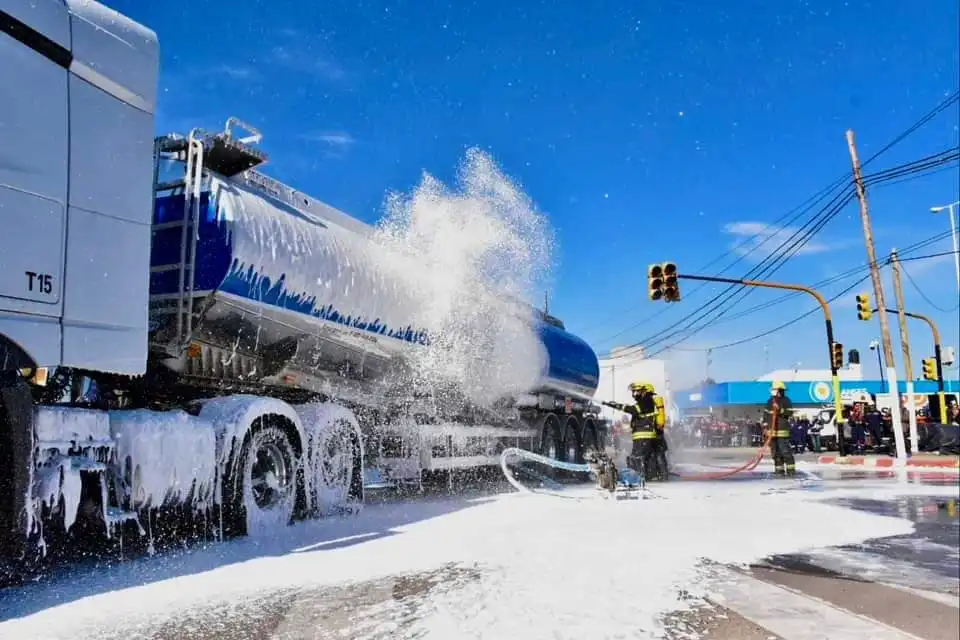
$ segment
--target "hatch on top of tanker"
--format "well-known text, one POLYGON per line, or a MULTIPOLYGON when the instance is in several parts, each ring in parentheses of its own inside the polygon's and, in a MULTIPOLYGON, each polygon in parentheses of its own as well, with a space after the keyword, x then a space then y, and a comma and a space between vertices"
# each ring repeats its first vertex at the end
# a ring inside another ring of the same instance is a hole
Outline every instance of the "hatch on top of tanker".
MULTIPOLYGON (((266 163, 268 159, 267 154, 253 146, 262 140, 262 135, 256 128, 231 116, 227 121, 223 131, 215 134, 211 134, 201 129, 193 129, 187 138, 175 134, 159 137, 156 142, 158 155, 165 153, 179 154, 188 150, 191 144, 197 144, 203 168, 229 178, 266 163), (251 135, 243 137, 235 137, 234 128, 243 130, 251 135)), ((159 189, 183 186, 179 184, 160 184, 159 189)))

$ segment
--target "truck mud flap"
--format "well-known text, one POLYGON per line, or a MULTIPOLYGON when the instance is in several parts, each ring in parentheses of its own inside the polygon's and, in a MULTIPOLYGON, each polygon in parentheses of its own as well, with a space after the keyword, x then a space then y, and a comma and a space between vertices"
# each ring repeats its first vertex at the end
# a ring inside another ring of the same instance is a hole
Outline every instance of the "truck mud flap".
POLYGON ((29 491, 31 454, 34 427, 33 423, 34 415, 30 387, 18 376, 4 374, 0 379, 0 538, 0 579, 6 565, 11 561, 16 562, 20 557, 23 543, 26 539, 27 515, 27 496, 29 491))

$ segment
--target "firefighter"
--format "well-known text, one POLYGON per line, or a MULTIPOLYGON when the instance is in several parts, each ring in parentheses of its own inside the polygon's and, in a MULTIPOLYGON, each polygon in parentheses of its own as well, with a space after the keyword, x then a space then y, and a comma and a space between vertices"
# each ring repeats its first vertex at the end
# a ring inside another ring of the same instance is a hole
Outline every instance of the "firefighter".
POLYGON ((658 394, 657 394, 653 385, 648 384, 646 387, 648 392, 653 395, 656 414, 654 421, 654 425, 657 436, 654 442, 654 450, 653 454, 655 470, 654 476, 663 481, 667 481, 669 477, 669 467, 666 453, 668 449, 665 433, 666 417, 664 399, 658 394))
POLYGON ((795 476, 795 457, 790 445, 790 434, 789 419, 792 413, 792 403, 786 395, 784 382, 774 381, 771 386, 771 396, 764 409, 765 421, 771 436, 771 451, 774 459, 775 475, 782 476, 795 476))
POLYGON ((635 404, 627 405, 615 402, 603 402, 602 404, 630 415, 632 443, 631 453, 627 460, 627 465, 638 473, 644 480, 653 478, 655 472, 654 459, 654 450, 657 433, 655 426, 657 414, 657 410, 651 384, 640 382, 635 382, 630 384, 629 388, 635 404), (651 475, 648 479, 648 471, 651 475))

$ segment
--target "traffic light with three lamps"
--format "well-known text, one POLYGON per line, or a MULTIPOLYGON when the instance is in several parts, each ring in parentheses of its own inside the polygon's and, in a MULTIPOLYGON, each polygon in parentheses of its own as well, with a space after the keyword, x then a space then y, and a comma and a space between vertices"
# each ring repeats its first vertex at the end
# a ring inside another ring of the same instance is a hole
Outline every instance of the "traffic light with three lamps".
POLYGON ((651 301, 657 301, 663 298, 664 283, 663 272, 663 267, 659 264, 653 264, 648 267, 648 295, 651 301))
POLYGON ((844 363, 843 350, 843 346, 841 343, 833 342, 831 346, 831 364, 833 369, 838 370, 842 368, 844 363))
POLYGON ((677 266, 673 263, 667 262, 662 265, 664 277, 664 299, 668 302, 675 302, 680 300, 680 293, 677 266))
POLYGON ((922 374, 924 380, 938 380, 936 362, 936 358, 927 358, 922 360, 922 374))
POLYGON ((666 302, 675 302, 680 300, 680 292, 678 279, 677 266, 673 263, 668 262, 660 264, 653 264, 648 267, 648 297, 653 301, 662 300, 666 302))
POLYGON ((872 315, 871 302, 868 294, 864 293, 856 295, 858 319, 862 321, 867 321, 871 319, 872 315))

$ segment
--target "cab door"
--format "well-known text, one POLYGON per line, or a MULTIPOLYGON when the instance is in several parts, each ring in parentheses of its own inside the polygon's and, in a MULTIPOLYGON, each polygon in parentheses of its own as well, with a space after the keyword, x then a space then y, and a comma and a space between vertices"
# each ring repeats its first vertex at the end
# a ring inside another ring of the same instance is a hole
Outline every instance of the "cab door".
POLYGON ((63 2, 56 0, 35 0, 29 3, 16 0, 0 0, 0 85, 3 89, 0 104, 0 343, 5 339, 25 351, 32 360, 42 366, 54 366, 60 363, 63 271, 64 265, 65 211, 68 183, 68 70, 71 61, 69 15, 63 2))

